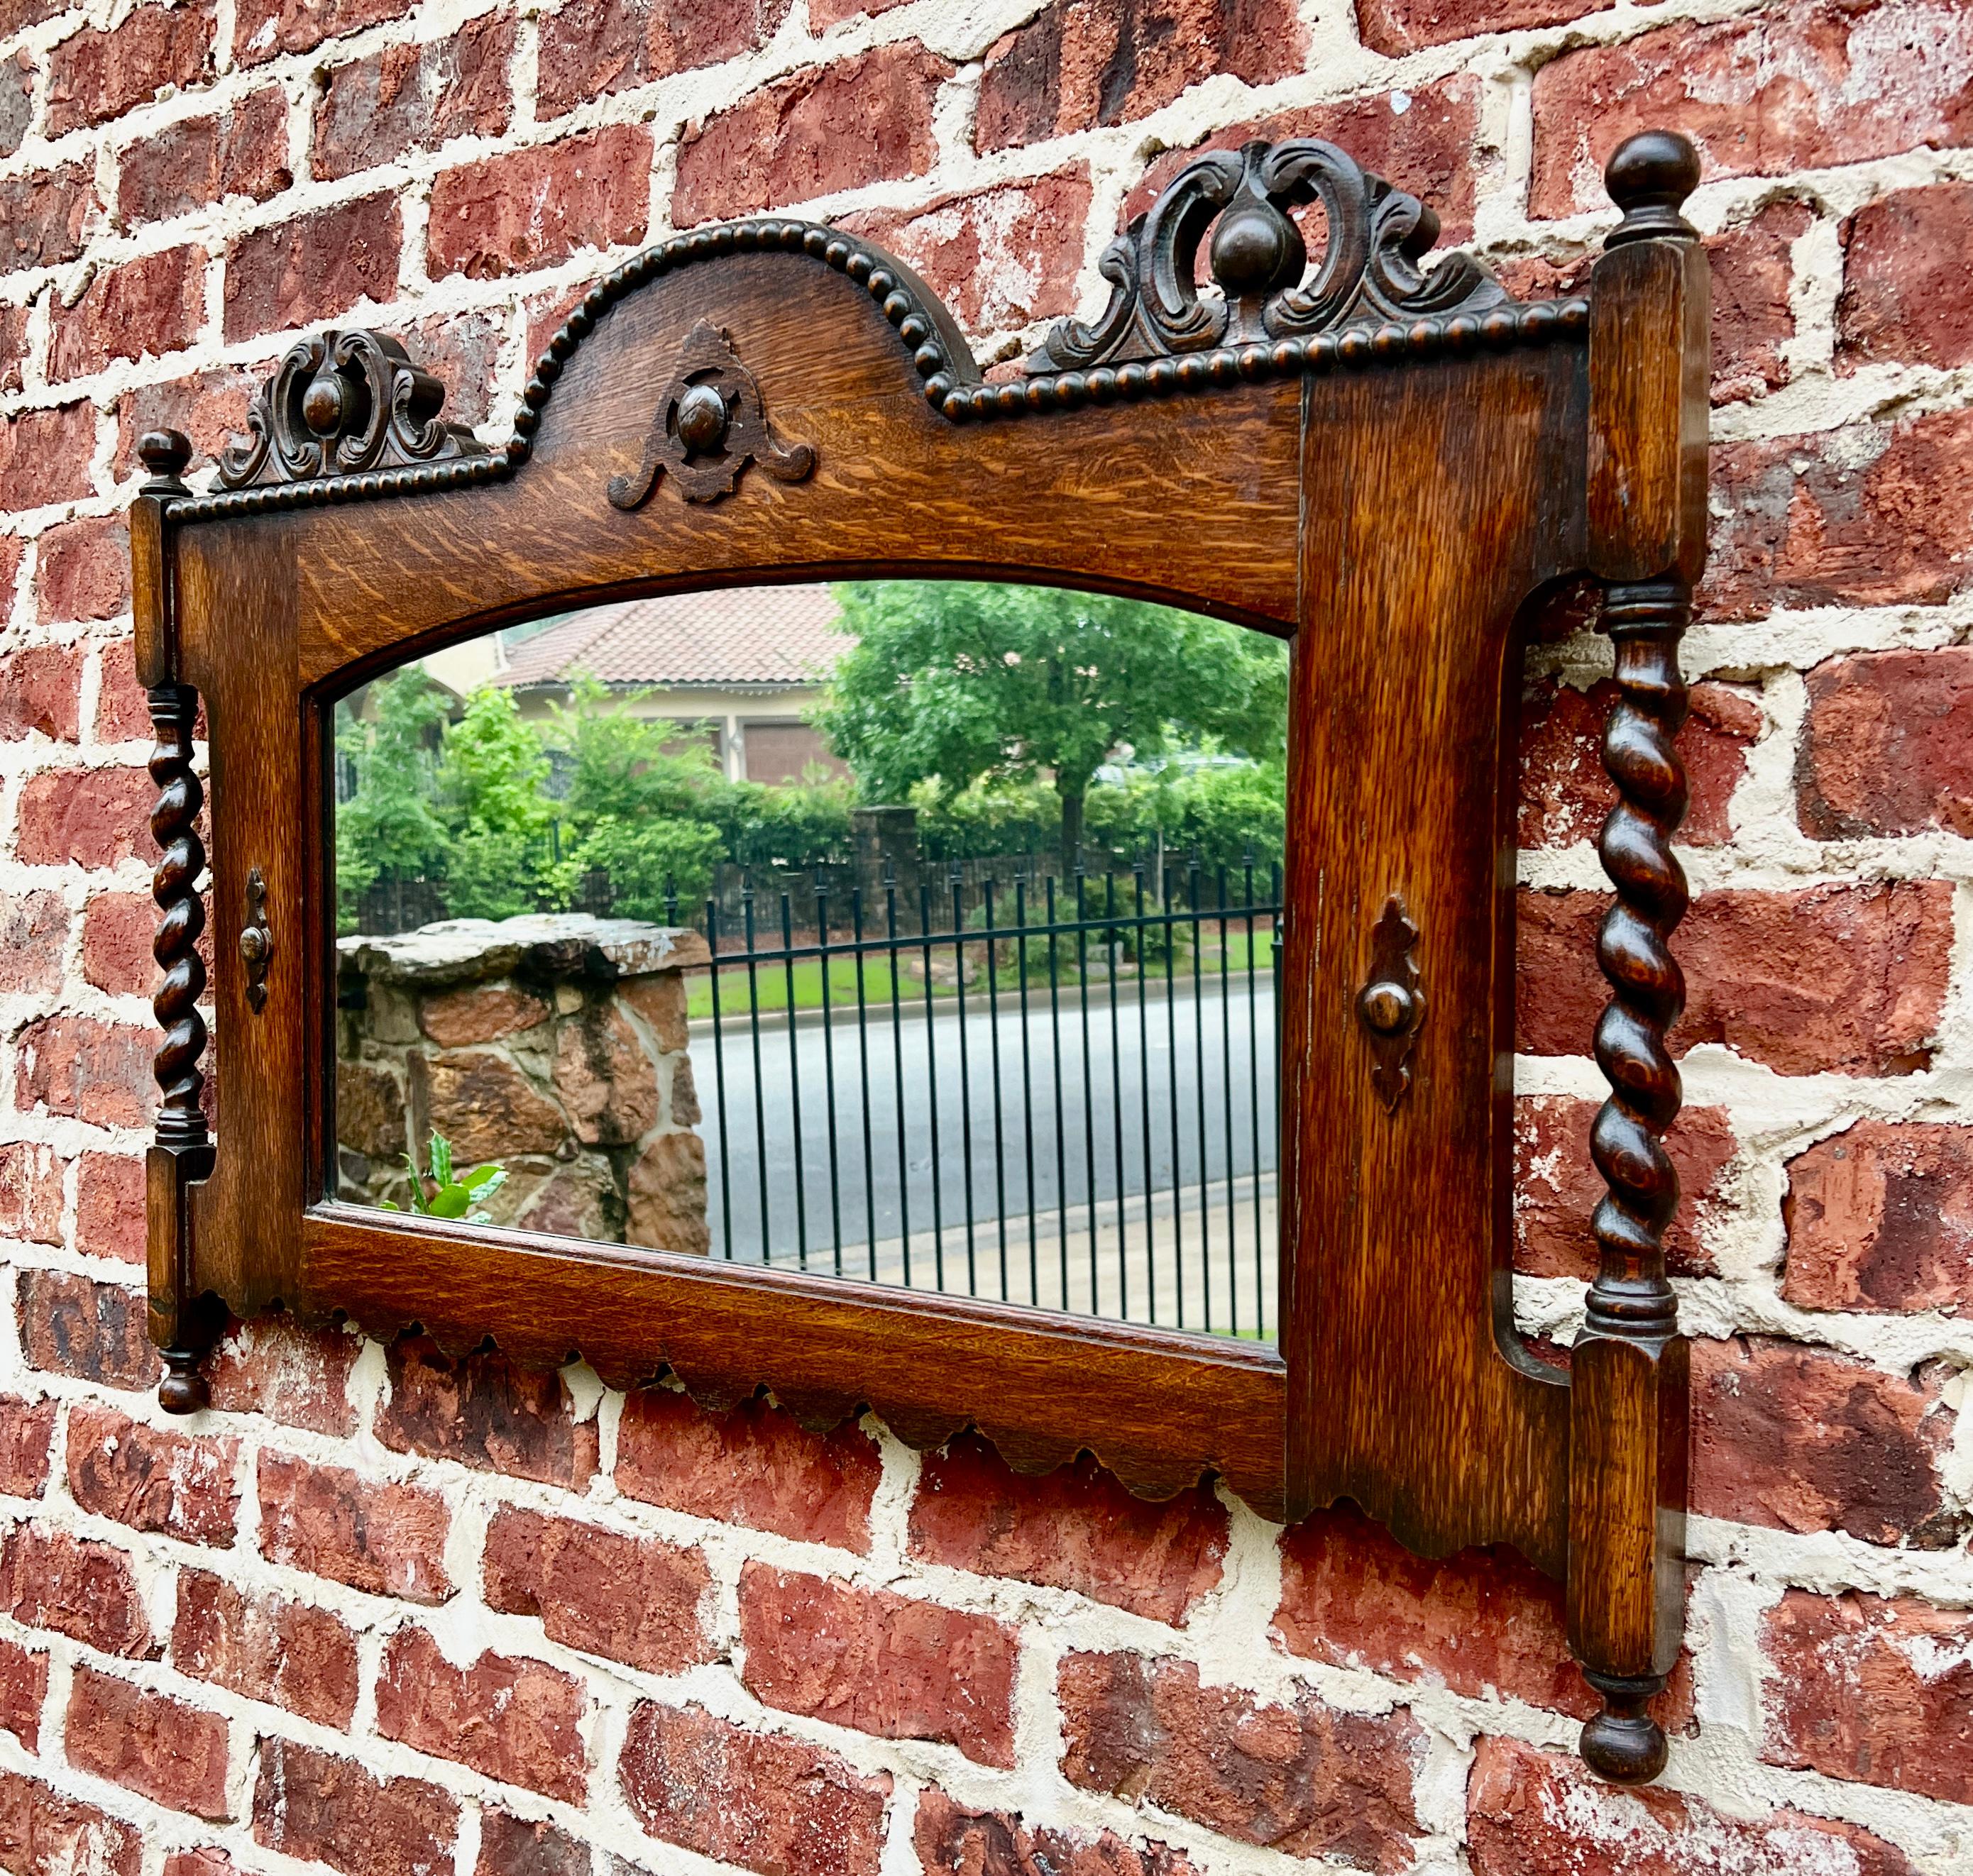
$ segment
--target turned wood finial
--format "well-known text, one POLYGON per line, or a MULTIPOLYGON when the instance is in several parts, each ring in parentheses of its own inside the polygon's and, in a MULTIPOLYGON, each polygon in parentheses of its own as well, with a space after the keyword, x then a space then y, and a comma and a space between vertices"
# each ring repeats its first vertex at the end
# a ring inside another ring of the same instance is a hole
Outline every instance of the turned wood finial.
POLYGON ((162 1351, 167 1371, 159 1383, 157 1396, 162 1410, 175 1414, 188 1414, 205 1408, 210 1403, 209 1387, 198 1366, 203 1351, 184 1346, 175 1346, 162 1351))
POLYGON ((1624 221, 1605 238, 1605 249, 1642 239, 1697 240, 1697 233, 1679 213, 1683 203, 1698 186, 1702 172, 1698 152, 1689 139, 1675 131, 1649 130, 1629 137, 1614 152, 1604 171, 1606 188, 1611 199, 1624 213, 1624 221))
POLYGON ((1645 1784, 1657 1778, 1667 1763, 1669 1746, 1662 1729, 1646 1711, 1647 1701, 1664 1688, 1664 1676, 1625 1678, 1585 1669, 1585 1678, 1602 1699, 1602 1711, 1585 1724, 1579 1747, 1585 1762, 1603 1778, 1619 1784, 1645 1784))
POLYGON ((184 434, 174 430, 162 429, 141 435, 136 446, 137 457, 149 476, 143 489, 146 493, 187 493, 181 477, 191 456, 191 443, 184 434))

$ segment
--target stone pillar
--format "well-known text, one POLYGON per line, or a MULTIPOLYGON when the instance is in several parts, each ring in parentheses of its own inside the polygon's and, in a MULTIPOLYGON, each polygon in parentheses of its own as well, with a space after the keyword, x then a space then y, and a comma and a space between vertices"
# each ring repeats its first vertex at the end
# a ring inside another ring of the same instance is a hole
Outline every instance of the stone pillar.
POLYGON ((460 1171, 492 1162, 508 1172, 506 1185, 483 1206, 496 1224, 700 1254, 708 1250, 705 1158, 687 1039, 683 972, 710 961, 699 933, 578 913, 447 921, 392 937, 353 936, 340 941, 337 1116, 340 1193, 355 1203, 405 1202, 410 1181, 404 1155, 414 1141, 421 1168, 433 1130, 447 1138, 460 1171))
POLYGON ((866 924, 879 930, 883 913, 885 864, 888 859, 896 883, 900 927, 916 918, 921 875, 915 809, 907 805, 856 807, 852 810, 852 838, 857 882, 862 895, 866 924))

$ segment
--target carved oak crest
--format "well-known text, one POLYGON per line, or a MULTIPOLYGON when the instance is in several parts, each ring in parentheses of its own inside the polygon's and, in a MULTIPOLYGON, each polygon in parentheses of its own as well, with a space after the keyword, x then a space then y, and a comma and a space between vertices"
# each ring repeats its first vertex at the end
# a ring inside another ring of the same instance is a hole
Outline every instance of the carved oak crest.
POLYGON ((395 338, 361 330, 325 332, 303 341, 288 351, 273 377, 263 384, 247 413, 247 434, 230 443, 220 457, 217 484, 225 490, 405 467, 486 453, 466 429, 440 420, 446 391, 441 381, 414 363, 395 338))
POLYGON ((726 332, 702 320, 687 335, 671 381, 659 400, 639 467, 634 473, 611 477, 607 491, 612 505, 631 511, 648 499, 662 474, 669 469, 686 501, 712 502, 731 492, 749 462, 757 462, 765 472, 781 482, 800 482, 812 471, 816 460, 814 449, 803 443, 784 449, 771 434, 757 382, 735 354, 726 332))
POLYGON ((1471 256, 1454 252, 1427 273, 1417 263, 1437 239, 1439 225, 1435 213, 1326 141, 1295 139, 1275 144, 1251 141, 1238 152, 1212 152, 1189 165, 1105 252, 1098 270, 1114 288, 1110 303, 1094 324, 1065 319, 1052 328, 1029 361, 1031 371, 1071 370, 1305 336, 1357 322, 1485 312, 1510 303, 1506 293, 1471 256), (1288 210, 1320 202, 1327 220, 1327 244, 1311 276, 1304 237, 1288 210), (1210 228, 1208 263, 1219 294, 1202 297, 1194 280, 1198 248, 1210 228))

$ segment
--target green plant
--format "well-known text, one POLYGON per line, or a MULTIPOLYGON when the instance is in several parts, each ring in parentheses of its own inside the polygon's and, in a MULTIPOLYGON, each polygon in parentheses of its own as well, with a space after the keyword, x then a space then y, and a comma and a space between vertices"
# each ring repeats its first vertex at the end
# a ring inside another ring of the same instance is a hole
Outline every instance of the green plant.
POLYGON ((550 888, 549 832, 555 811, 546 792, 551 767, 537 731, 522 719, 511 691, 489 688, 470 695, 460 718, 445 728, 437 774, 440 809, 450 829, 443 860, 447 907, 452 916, 502 918, 535 910, 550 888))
MULTIPOLYGON (((498 1164, 489 1163, 476 1167, 460 1178, 455 1178, 451 1146, 445 1137, 434 1130, 429 1136, 427 1150, 430 1190, 412 1153, 407 1152, 404 1160, 411 1174, 408 1210, 414 1214, 481 1224, 492 1223, 490 1214, 470 1208, 492 1197, 506 1182, 508 1175, 498 1164)), ((381 1208, 394 1211, 401 1208, 390 1201, 382 1201, 381 1208)))
POLYGON ((346 704, 339 706, 338 753, 355 772, 355 790, 339 808, 336 817, 337 879, 345 911, 352 911, 363 891, 385 873, 404 878, 432 876, 441 870, 449 831, 437 809, 436 759, 447 711, 444 695, 415 667, 399 671, 369 688, 370 715, 360 717, 346 704))

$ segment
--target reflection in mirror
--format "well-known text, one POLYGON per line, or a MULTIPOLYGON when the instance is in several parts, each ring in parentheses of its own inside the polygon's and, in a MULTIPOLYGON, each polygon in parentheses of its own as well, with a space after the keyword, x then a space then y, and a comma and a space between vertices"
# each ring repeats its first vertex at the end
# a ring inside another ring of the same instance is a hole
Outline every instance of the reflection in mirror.
POLYGON ((1242 627, 1136 601, 1006 584, 884 582, 682 594, 604 606, 489 634, 406 665, 348 695, 335 710, 338 1194, 347 1201, 1224 1335, 1271 1340, 1276 1327, 1276 958, 1284 817, 1286 647, 1242 627))

